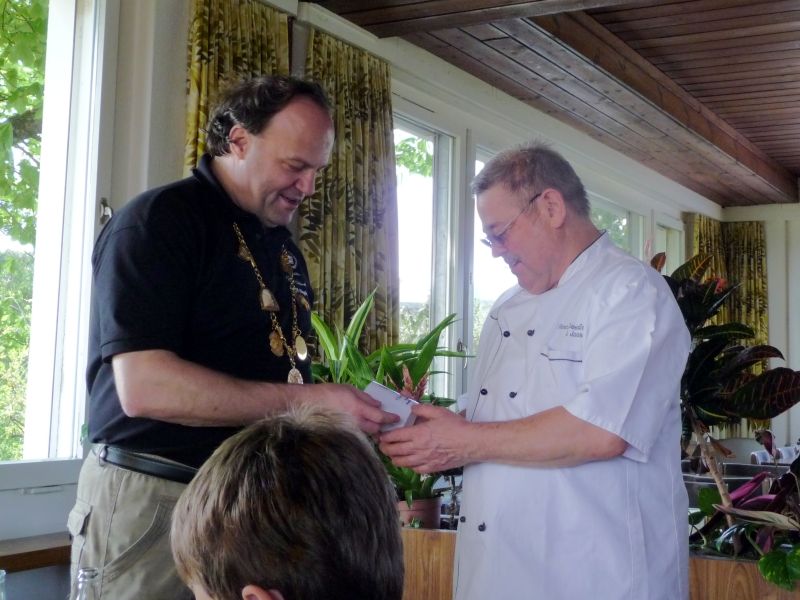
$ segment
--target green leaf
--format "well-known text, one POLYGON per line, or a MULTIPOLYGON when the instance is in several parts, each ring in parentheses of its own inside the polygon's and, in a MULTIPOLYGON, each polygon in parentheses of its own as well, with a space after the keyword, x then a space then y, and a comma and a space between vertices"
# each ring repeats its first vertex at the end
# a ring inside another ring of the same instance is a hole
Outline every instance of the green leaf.
POLYGON ((770 419, 784 412, 800 401, 800 372, 783 367, 779 367, 760 374, 738 389, 734 395, 729 406, 723 407, 730 416, 753 419, 770 419))
POLYGON ((357 346, 360 339, 362 330, 368 314, 371 310, 374 304, 374 297, 377 290, 373 290, 366 298, 354 313, 348 326, 345 332, 345 336, 353 343, 357 346))
POLYGON ((311 312, 311 323, 317 335, 319 343, 326 356, 335 359, 339 356, 339 345, 332 331, 328 326, 316 312, 311 312))
POLYGON ((794 546, 790 552, 786 555, 786 564, 789 576, 793 579, 796 580, 800 579, 800 546, 794 546))
POLYGON ((421 379, 429 370, 434 357, 438 354, 438 349, 439 339, 443 331, 454 322, 456 318, 456 314, 450 314, 434 327, 432 331, 421 339, 417 344, 418 355, 415 361, 409 367, 410 374, 414 385, 417 385, 421 379))
POLYGON ((688 520, 690 525, 695 526, 699 525, 707 516, 705 512, 701 509, 695 508, 690 507, 688 513, 688 520))
POLYGON ((712 257, 708 255, 697 254, 691 258, 672 273, 671 277, 678 281, 688 279, 699 281, 704 275, 711 263, 712 257))
POLYGON ((437 481, 441 478, 441 474, 437 473, 432 473, 423 479, 420 489, 420 498, 430 498, 435 496, 436 494, 433 493, 433 487, 437 481))
POLYGON ((705 516, 710 516, 717 512, 715 505, 721 504, 721 497, 719 491, 715 488, 701 488, 698 493, 698 507, 705 516))
POLYGON ((758 569, 766 580, 785 589, 790 590, 794 589, 794 580, 790 574, 787 564, 786 553, 780 550, 773 550, 760 558, 758 562, 758 569))
POLYGON ((7 153, 13 146, 14 136, 13 125, 8 121, 0 123, 0 153, 7 153))
POLYGON ((402 371, 398 363, 394 358, 391 352, 388 348, 385 347, 380 350, 380 365, 378 370, 385 373, 385 377, 389 379, 387 383, 391 382, 391 388, 400 389, 403 387, 402 380, 402 371))
POLYGON ((753 329, 741 323, 733 322, 719 325, 713 325, 700 328, 696 330, 693 337, 697 340, 717 340, 721 339, 729 341, 739 339, 748 339, 755 336, 753 329))
POLYGON ((432 143, 422 138, 410 137, 395 143, 395 156, 396 164, 406 168, 409 172, 427 177, 432 177, 433 162, 432 143))

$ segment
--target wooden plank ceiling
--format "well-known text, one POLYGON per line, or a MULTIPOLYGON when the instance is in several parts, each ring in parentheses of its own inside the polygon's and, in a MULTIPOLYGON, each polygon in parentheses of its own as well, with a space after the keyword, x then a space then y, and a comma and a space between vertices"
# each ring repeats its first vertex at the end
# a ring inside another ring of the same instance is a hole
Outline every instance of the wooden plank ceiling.
POLYGON ((573 126, 724 207, 797 202, 800 167, 800 0, 706 0, 634 2, 619 0, 321 0, 319 4, 380 37, 400 36, 526 103, 573 126))

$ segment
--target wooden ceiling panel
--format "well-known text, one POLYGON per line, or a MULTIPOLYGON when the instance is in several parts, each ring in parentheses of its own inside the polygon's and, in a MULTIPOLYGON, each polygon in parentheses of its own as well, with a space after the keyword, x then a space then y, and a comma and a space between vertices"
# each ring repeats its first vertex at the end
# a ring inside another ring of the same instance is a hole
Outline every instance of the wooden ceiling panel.
POLYGON ((528 104, 559 119, 724 206, 797 202, 800 167, 800 96, 800 2, 796 0, 694 0, 672 1, 588 0, 330 0, 317 2, 379 36, 398 35, 528 104))
POLYGON ((378 37, 389 37, 448 28, 460 27, 525 16, 542 15, 593 8, 628 4, 630 0, 430 0, 417 1, 396 0, 322 0, 317 3, 363 27, 378 37))

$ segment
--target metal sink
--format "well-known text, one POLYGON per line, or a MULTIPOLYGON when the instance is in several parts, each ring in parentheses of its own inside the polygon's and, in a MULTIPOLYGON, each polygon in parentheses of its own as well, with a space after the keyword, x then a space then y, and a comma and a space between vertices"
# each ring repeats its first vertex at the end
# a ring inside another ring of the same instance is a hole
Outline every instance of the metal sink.
MULTIPOLYGON (((720 463, 723 479, 726 483, 729 491, 733 491, 759 473, 766 471, 770 473, 772 477, 778 477, 788 470, 788 465, 759 465, 740 463, 720 463)), ((699 491, 703 488, 716 488, 715 483, 709 473, 697 474, 692 472, 689 460, 683 460, 682 465, 683 477, 689 498, 689 506, 696 507, 699 491)))

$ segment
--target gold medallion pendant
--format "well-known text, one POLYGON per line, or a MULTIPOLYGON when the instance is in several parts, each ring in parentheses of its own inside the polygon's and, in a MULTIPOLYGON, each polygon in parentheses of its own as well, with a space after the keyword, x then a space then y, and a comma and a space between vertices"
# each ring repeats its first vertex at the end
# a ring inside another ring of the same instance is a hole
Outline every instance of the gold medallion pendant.
POLYGON ((268 313, 272 329, 268 337, 270 350, 277 358, 286 355, 291 368, 288 373, 287 381, 291 384, 304 384, 301 372, 296 367, 295 359, 304 360, 308 357, 308 349, 307 344, 301 334, 298 324, 298 305, 310 311, 309 301, 297 290, 294 277, 294 264, 296 260, 283 246, 280 256, 280 265, 286 276, 289 286, 289 303, 291 307, 291 333, 285 337, 276 313, 280 311, 280 307, 274 294, 266 287, 264 279, 237 223, 232 224, 234 233, 239 243, 237 254, 241 259, 249 262, 259 285, 259 300, 261 309, 268 313), (293 341, 293 347, 288 344, 287 337, 293 341))
POLYGON ((297 357, 301 360, 305 360, 308 355, 307 345, 304 339, 301 335, 296 335, 294 342, 295 350, 297 357))
POLYGON ((267 287, 262 287, 260 294, 260 301, 262 310, 269 312, 276 312, 280 310, 278 303, 271 291, 267 287))
POLYGON ((284 352, 284 346, 279 334, 276 331, 272 331, 269 336, 269 340, 270 348, 272 352, 275 356, 279 357, 283 356, 284 352))
POLYGON ((240 244, 237 253, 238 257, 246 262, 252 263, 252 256, 248 248, 244 245, 240 244))
POLYGON ((291 384, 303 384, 303 380, 302 375, 298 369, 293 367, 289 370, 287 381, 291 384))

